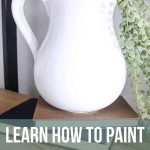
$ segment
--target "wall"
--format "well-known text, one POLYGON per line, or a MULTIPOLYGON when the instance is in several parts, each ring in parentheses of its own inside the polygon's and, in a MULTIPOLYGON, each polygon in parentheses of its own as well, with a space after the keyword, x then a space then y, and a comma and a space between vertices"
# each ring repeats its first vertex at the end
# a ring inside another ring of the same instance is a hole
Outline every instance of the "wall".
MULTIPOLYGON (((3 63, 3 50, 2 37, 2 14, 0 13, 0 88, 4 88, 4 76, 3 63)), ((1 13, 1 0, 0 2, 0 11, 1 13)))
MULTIPOLYGON (((19 85, 19 92, 33 96, 37 96, 38 95, 34 84, 33 73, 33 66, 34 64, 32 55, 29 48, 21 34, 18 29, 17 33, 18 39, 18 65, 19 85)), ((42 0, 36 0, 36 2, 35 4, 35 0, 26 0, 25 9, 24 8, 26 16, 26 17, 30 24, 40 43, 42 43, 43 40, 47 30, 48 24, 48 18, 46 14, 46 11, 41 1, 42 0)), ((131 80, 127 79, 127 83, 124 89, 122 94, 131 106, 136 110, 136 105, 133 99, 132 89, 130 87, 130 81, 131 80)), ((0 87, 3 87, 3 72, 2 53, 2 45, 1 40, 0 41, 0 87)), ((114 21, 116 32, 118 29, 118 28, 120 17, 119 12, 116 8, 115 14, 114 21)), ((1 39, 1 28, 0 30, 0 39, 1 39)), ((1 21, 0 22, 0 28, 1 26, 1 21)))

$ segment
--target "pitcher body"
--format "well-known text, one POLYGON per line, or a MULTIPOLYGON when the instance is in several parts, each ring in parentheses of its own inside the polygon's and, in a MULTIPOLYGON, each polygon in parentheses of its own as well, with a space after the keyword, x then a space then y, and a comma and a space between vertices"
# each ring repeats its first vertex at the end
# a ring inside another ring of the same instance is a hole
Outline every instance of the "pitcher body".
POLYGON ((48 12, 50 19, 49 29, 46 37, 42 45, 37 52, 33 52, 35 60, 34 73, 35 84, 41 96, 50 104, 60 109, 71 112, 82 113, 94 111, 107 107, 115 101, 121 93, 126 81, 126 65, 118 43, 113 26, 113 12, 116 4, 116 0, 50 0, 47 4, 48 12))

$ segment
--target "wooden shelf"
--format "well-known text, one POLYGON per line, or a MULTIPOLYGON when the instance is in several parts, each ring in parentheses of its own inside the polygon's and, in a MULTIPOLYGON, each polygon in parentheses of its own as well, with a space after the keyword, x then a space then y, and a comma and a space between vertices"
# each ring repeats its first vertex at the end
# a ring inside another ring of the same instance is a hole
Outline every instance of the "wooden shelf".
POLYGON ((41 98, 39 99, 37 107, 35 113, 34 118, 39 119, 43 118, 44 119, 118 119, 125 118, 138 118, 138 116, 135 111, 131 108, 123 98, 124 97, 119 97, 113 104, 106 108, 92 113, 82 114, 77 114, 71 113, 61 110, 58 109, 48 104, 41 98))
MULTIPOLYGON (((52 106, 48 104, 41 98, 39 98, 34 117, 34 119, 83 119, 123 119, 128 118, 133 119, 137 119, 138 117, 138 116, 135 112, 127 103, 122 97, 119 97, 112 105, 104 109, 100 110, 96 112, 85 114, 75 114, 64 111, 57 109, 52 106)), ((0 90, 0 113, 2 113, 25 101, 32 97, 13 92, 1 89, 0 90)))
POLYGON ((31 98, 31 97, 21 94, 16 93, 11 91, 0 89, 0 114, 16 106, 17 105, 22 104, 20 103, 24 102, 30 98, 31 98))

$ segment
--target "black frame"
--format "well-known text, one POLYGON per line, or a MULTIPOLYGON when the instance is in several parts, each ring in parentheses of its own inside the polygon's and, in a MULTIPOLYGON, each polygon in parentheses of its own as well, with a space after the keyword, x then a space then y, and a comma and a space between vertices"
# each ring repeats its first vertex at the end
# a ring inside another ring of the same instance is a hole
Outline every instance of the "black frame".
POLYGON ((17 56, 17 37, 16 26, 14 20, 12 16, 11 7, 12 0, 2 0, 2 21, 3 39, 3 47, 4 65, 4 71, 5 89, 6 89, 18 92, 18 73, 17 56))

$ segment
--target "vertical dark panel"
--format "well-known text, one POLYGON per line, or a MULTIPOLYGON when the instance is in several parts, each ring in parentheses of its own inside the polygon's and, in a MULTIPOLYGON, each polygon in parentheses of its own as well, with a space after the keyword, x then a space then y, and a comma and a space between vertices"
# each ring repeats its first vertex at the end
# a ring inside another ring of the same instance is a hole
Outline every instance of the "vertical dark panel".
POLYGON ((12 0, 2 0, 2 19, 3 37, 3 42, 4 66, 4 70, 5 84, 5 88, 9 90, 18 91, 18 76, 17 59, 17 43, 16 26, 12 16, 11 9, 11 4, 12 0))

